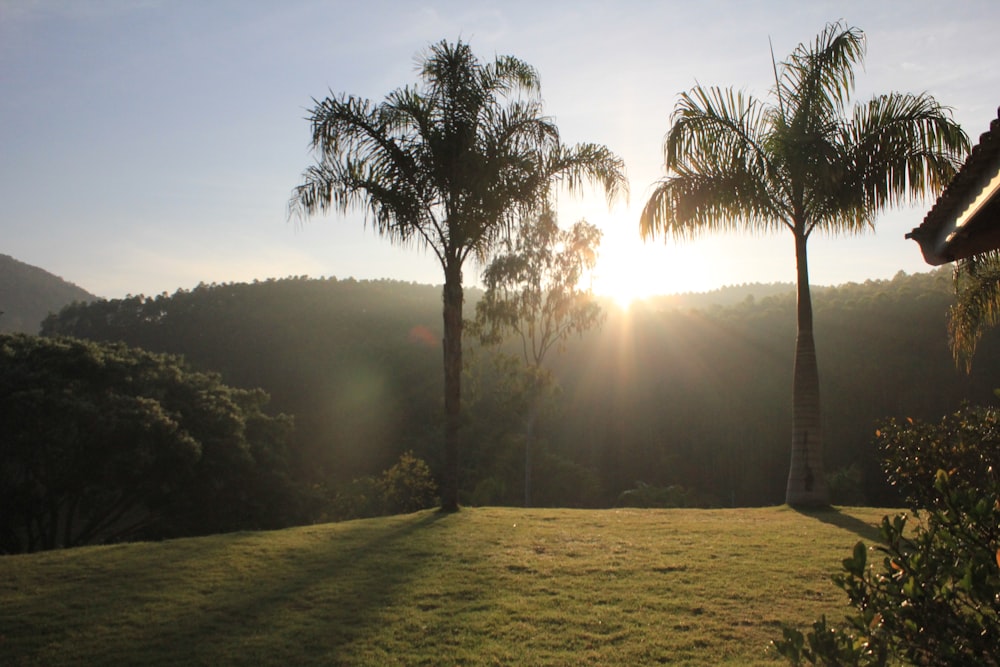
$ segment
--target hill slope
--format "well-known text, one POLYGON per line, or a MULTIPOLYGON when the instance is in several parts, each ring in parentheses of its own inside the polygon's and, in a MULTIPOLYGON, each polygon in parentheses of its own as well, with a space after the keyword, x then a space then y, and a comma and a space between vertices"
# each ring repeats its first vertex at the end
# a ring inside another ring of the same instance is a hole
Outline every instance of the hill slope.
MULTIPOLYGON (((627 312, 610 307, 604 327, 569 341, 564 352, 550 358, 562 390, 537 424, 537 434, 546 441, 534 463, 535 503, 552 506, 606 507, 638 481, 659 486, 679 485, 699 492, 698 505, 775 505, 783 500, 788 462, 795 321, 795 292, 773 285, 738 287, 704 295, 710 305, 692 311, 690 301, 652 300, 636 304, 627 312)), ((305 481, 341 483, 388 468, 408 449, 440 471, 442 398, 440 287, 394 282, 293 278, 249 284, 204 285, 168 296, 105 301, 66 309, 46 323, 47 331, 98 340, 119 340, 155 351, 183 354, 196 368, 219 371, 228 385, 263 388, 272 395, 272 408, 296 416, 295 462, 305 481)), ((899 500, 884 481, 871 440, 879 421, 887 417, 936 420, 965 401, 992 402, 1000 360, 1000 329, 984 337, 971 377, 957 371, 948 350, 945 314, 954 297, 948 270, 815 290, 814 301, 828 472, 842 472, 835 503, 892 505, 899 500)), ((470 504, 497 505, 519 503, 523 497, 522 418, 502 370, 469 340, 464 396, 463 490, 470 504)), ((466 313, 471 316, 478 293, 467 292, 466 313)))
POLYGON ((746 510, 619 510, 615 511, 468 509, 450 516, 431 512, 262 533, 242 533, 155 543, 86 548, 0 558, 0 664, 77 664, 516 665, 782 665, 767 649, 769 640, 780 637, 783 622, 802 628, 823 614, 838 620, 846 609, 846 597, 829 579, 859 538, 870 542, 883 510, 854 508, 808 515, 783 507, 746 510))
POLYGON ((75 302, 93 302, 96 296, 71 283, 40 268, 25 263, 0 253, 0 332, 38 333, 42 320, 50 313, 58 312, 63 306, 75 302))

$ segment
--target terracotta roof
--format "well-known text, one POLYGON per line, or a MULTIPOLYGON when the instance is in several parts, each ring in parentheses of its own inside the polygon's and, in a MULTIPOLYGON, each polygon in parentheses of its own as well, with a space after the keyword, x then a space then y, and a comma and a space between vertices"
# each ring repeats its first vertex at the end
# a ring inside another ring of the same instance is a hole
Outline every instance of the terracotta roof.
POLYGON ((962 167, 939 197, 919 227, 915 228, 905 236, 918 242, 925 259, 929 264, 939 265, 1000 247, 1000 108, 998 108, 998 118, 992 121, 989 130, 981 135, 979 142, 970 153, 962 167))

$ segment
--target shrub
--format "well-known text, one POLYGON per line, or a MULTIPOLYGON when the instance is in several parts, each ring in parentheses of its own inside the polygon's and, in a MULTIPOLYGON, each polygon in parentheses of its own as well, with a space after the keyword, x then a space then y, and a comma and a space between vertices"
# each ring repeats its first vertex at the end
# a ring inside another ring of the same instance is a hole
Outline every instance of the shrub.
POLYGON ((795 665, 884 665, 902 662, 919 665, 1000 665, 997 649, 1000 644, 1000 484, 995 463, 1000 450, 995 409, 965 408, 936 424, 890 422, 878 432, 879 445, 884 454, 884 466, 891 479, 917 507, 913 512, 916 524, 910 532, 907 516, 884 517, 880 531, 885 544, 871 549, 859 542, 834 581, 846 592, 855 611, 843 626, 832 628, 821 618, 807 634, 786 627, 783 639, 774 643, 777 651, 795 665), (880 556, 869 563, 869 553, 880 556))
POLYGON ((404 452, 397 463, 383 473, 380 482, 387 512, 391 514, 408 513, 435 506, 437 499, 437 488, 429 467, 424 461, 415 457, 412 452, 404 452))
POLYGON ((707 507, 715 505, 711 500, 694 490, 680 485, 671 485, 664 487, 651 485, 638 481, 635 488, 626 490, 619 495, 615 506, 622 507, 653 508, 682 508, 707 507))
POLYGON ((920 422, 909 419, 904 421, 890 420, 876 432, 876 443, 888 481, 900 491, 910 507, 929 508, 940 507, 942 499, 936 485, 937 471, 948 470, 951 488, 977 489, 995 488, 1000 464, 1000 413, 994 408, 963 406, 960 410, 946 416, 937 424, 920 422))
POLYGON ((437 488, 429 467, 423 460, 415 457, 412 452, 405 452, 395 464, 377 477, 369 476, 358 478, 327 491, 328 501, 326 511, 318 513, 318 521, 338 521, 412 512, 431 507, 437 502, 437 488))
POLYGON ((863 475, 861 470, 857 465, 853 465, 833 471, 826 476, 831 503, 838 505, 859 506, 865 504, 866 500, 863 484, 863 475))

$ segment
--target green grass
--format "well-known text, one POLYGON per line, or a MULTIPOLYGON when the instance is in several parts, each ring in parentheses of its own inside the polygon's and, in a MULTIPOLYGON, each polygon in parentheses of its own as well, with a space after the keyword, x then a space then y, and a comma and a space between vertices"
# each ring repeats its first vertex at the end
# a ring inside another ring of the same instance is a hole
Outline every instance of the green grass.
POLYGON ((471 508, 450 516, 432 512, 283 530, 0 557, 0 665, 649 665, 782 665, 767 647, 785 622, 804 627, 823 614, 837 621, 847 612, 846 597, 829 580, 859 538, 871 543, 878 535, 874 527, 889 510, 848 508, 813 515, 786 508, 725 510, 537 510, 471 508))

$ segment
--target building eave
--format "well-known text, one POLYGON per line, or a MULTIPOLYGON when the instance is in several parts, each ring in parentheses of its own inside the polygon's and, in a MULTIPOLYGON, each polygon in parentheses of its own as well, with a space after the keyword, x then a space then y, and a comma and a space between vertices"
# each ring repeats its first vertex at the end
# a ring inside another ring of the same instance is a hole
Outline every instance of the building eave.
POLYGON ((1000 108, 998 108, 998 118, 992 121, 989 131, 981 135, 979 143, 972 150, 962 167, 937 200, 919 227, 913 229, 905 238, 916 240, 926 262, 935 266, 962 259, 1000 247, 1000 108))

